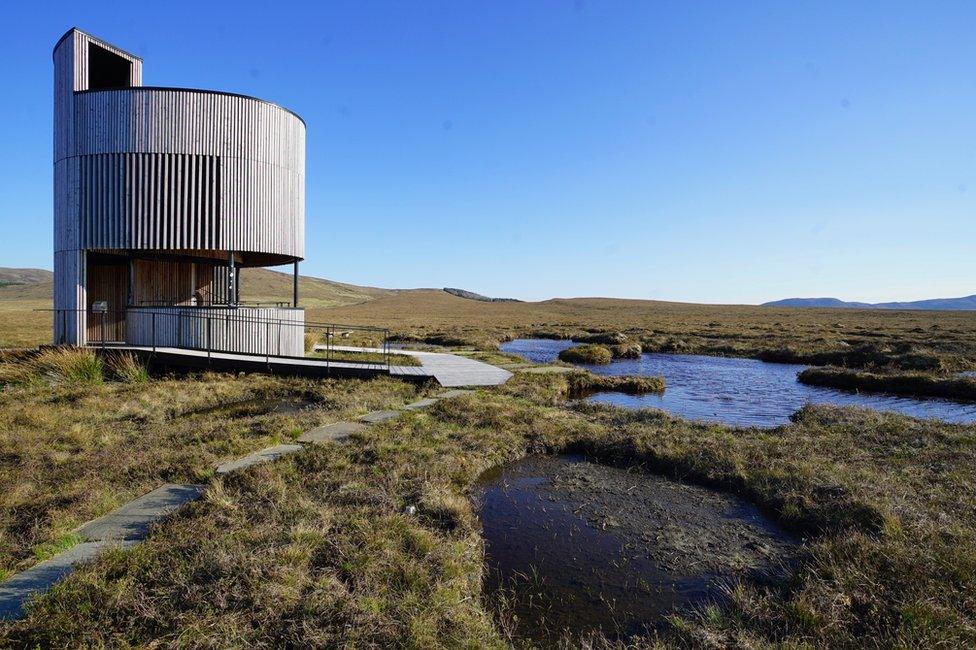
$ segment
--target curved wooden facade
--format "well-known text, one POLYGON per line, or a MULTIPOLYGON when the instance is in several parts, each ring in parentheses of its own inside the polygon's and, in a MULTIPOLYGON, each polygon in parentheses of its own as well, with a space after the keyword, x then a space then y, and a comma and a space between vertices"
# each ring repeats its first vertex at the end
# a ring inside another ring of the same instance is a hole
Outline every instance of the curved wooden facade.
MULTIPOLYGON (((280 106, 252 97, 213 91, 142 86, 142 60, 74 28, 55 47, 54 211, 55 309, 64 312, 55 322, 55 343, 84 344, 87 339, 86 312, 94 301, 107 301, 112 312, 147 306, 139 299, 144 283, 163 284, 170 303, 152 306, 213 307, 246 309, 237 305, 237 268, 295 263, 304 257, 305 126, 301 118, 280 106), (146 278, 133 271, 139 261, 154 260, 169 266, 159 277, 146 278)), ((249 347, 247 328, 240 328, 240 352, 249 347)), ((140 328, 124 328, 129 339, 140 328)))

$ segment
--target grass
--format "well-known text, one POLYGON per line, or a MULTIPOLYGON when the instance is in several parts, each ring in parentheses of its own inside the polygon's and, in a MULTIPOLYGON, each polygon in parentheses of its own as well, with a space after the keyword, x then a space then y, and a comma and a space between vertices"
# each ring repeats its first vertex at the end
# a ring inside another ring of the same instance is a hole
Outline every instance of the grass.
POLYGON ((611 350, 606 346, 595 344, 583 344, 560 351, 558 358, 562 361, 570 363, 602 365, 609 364, 613 357, 611 350))
POLYGON ((110 353, 107 357, 107 363, 111 373, 119 381, 131 383, 143 383, 149 381, 150 377, 148 367, 133 354, 125 352, 110 353))
POLYGON ((167 482, 206 482, 218 463, 273 444, 289 441, 304 430, 378 409, 394 407, 413 400, 419 392, 415 386, 387 379, 364 381, 316 381, 256 375, 221 375, 208 373, 175 378, 143 378, 143 368, 110 358, 106 380, 95 381, 90 358, 78 351, 49 350, 33 355, 6 354, 0 367, 0 469, 0 574, 32 565, 40 549, 48 548, 81 524, 167 482), (70 354, 86 361, 63 363, 70 354), (115 379, 123 374, 131 378, 124 382, 115 379))
POLYGON ((0 384, 34 384, 46 381, 58 384, 99 384, 103 381, 105 373, 105 365, 102 359, 89 349, 59 348, 44 348, 39 351, 7 356, 0 366, 0 384))
POLYGON ((606 391, 620 392, 630 394, 642 394, 664 392, 666 385, 663 377, 653 376, 620 376, 598 375, 584 371, 575 370, 565 375, 568 383, 568 394, 572 397, 581 397, 595 392, 606 391))
POLYGON ((659 644, 718 647, 971 647, 976 641, 976 492, 976 426, 951 425, 856 409, 819 406, 804 407, 789 425, 774 430, 742 429, 681 421, 657 411, 627 411, 595 405, 560 406, 571 388, 567 376, 519 374, 505 387, 447 401, 362 432, 345 444, 326 444, 212 483, 204 498, 157 529, 144 545, 110 553, 76 572, 34 605, 26 619, 0 629, 0 645, 33 646, 91 645, 501 647, 512 641, 481 602, 482 543, 467 493, 481 471, 529 452, 582 452, 598 459, 738 493, 804 538, 800 558, 788 583, 766 586, 744 582, 730 585, 728 602, 676 620, 659 644))
MULTIPOLYGON (((333 350, 328 354, 328 358, 333 361, 337 361, 357 363, 363 363, 386 364, 388 360, 391 366, 418 366, 422 365, 419 359, 413 356, 392 352, 387 355, 382 353, 364 352, 353 352, 349 351, 333 350)), ((326 351, 315 351, 305 355, 311 358, 326 358, 326 351)))
POLYGON ((917 372, 913 373, 875 373, 832 367, 804 369, 798 376, 798 380, 805 384, 850 390, 888 393, 913 396, 936 397, 962 401, 976 401, 976 377, 946 377, 917 372))

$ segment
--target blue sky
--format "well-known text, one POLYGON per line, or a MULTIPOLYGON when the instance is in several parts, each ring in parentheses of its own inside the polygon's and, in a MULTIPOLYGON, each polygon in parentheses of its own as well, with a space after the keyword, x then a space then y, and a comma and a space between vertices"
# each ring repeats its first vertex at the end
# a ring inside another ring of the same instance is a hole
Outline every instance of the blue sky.
POLYGON ((203 87, 255 95, 292 108, 308 123, 306 273, 354 283, 393 287, 450 286, 523 299, 597 295, 705 302, 749 303, 797 295, 866 300, 912 299, 976 294, 976 3, 528 1, 527 2, 157 3, 22 3, 4 8, 8 27, 1 64, 5 101, 0 102, 0 266, 51 267, 51 48, 73 24, 143 57, 146 85, 203 87))

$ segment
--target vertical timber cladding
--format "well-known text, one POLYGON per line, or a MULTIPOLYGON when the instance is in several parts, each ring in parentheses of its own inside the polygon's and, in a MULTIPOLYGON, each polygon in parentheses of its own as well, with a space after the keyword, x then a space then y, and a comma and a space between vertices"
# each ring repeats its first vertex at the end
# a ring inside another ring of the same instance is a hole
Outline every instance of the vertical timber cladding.
MULTIPOLYGON (((305 124, 296 114, 261 99, 212 91, 142 86, 142 59, 73 28, 55 46, 54 210, 55 306, 55 342, 84 345, 91 331, 85 321, 99 273, 86 271, 88 256, 116 255, 135 258, 130 308, 202 309, 225 301, 234 306, 221 282, 228 280, 222 266, 233 255, 239 266, 267 266, 292 263, 304 257, 305 124)), ((224 349, 252 348, 246 308, 238 308, 240 318, 221 343, 224 349)), ((285 314, 291 322, 305 318, 300 309, 285 314)), ((142 327, 125 327, 127 340, 142 327)), ((301 342, 285 353, 301 353, 301 342)))
POLYGON ((201 91, 151 88, 124 88, 81 92, 76 95, 76 153, 92 199, 82 207, 82 246, 89 248, 117 247, 144 250, 200 250, 263 253, 279 264, 304 256, 304 125, 299 117, 277 106, 252 98, 201 91))

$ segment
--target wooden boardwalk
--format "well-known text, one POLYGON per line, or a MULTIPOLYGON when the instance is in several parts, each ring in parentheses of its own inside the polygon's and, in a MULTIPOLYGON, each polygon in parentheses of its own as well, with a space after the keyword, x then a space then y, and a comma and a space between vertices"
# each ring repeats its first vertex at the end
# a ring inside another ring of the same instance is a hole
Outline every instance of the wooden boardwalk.
MULTIPOLYGON (((400 366, 391 367, 391 376, 401 373, 405 375, 412 371, 420 370, 427 376, 433 376, 443 387, 482 386, 502 385, 513 376, 511 372, 483 362, 453 354, 396 349, 389 352, 414 357, 422 364, 420 367, 400 366)), ((344 346, 332 346, 333 350, 343 352, 382 353, 381 349, 344 346)), ((325 350, 325 346, 317 345, 315 350, 325 350)))
MULTIPOLYGON (((425 381, 432 378, 445 387, 490 386, 503 384, 512 376, 510 372, 482 362, 447 353, 422 352, 398 349, 394 353, 417 357, 422 366, 386 366, 381 364, 328 361, 322 359, 222 352, 212 352, 172 347, 158 347, 126 345, 110 345, 107 349, 133 352, 155 364, 179 368, 253 372, 268 372, 276 374, 317 378, 334 377, 366 378, 386 375, 410 381, 425 381)), ((382 353, 381 349, 333 346, 333 350, 344 352, 363 352, 382 353)), ((324 345, 315 348, 325 350, 324 345)))

